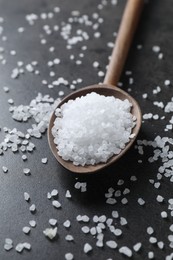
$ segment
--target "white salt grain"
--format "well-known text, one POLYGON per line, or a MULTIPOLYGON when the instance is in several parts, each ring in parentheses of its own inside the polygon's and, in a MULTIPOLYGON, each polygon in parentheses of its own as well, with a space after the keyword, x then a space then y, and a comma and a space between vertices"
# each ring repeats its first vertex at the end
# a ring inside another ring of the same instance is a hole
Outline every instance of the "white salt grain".
POLYGON ((43 234, 49 238, 51 240, 55 238, 57 234, 57 227, 53 228, 55 229, 51 228, 48 228, 43 231, 43 234))
POLYGON ((34 220, 30 220, 29 222, 30 226, 34 228, 35 226, 36 228, 36 221, 34 220))
POLYGON ((167 218, 168 216, 167 212, 166 211, 162 211, 161 214, 162 219, 163 218, 167 218))
POLYGON ((159 241, 157 244, 159 249, 160 247, 161 251, 164 247, 164 245, 163 241, 159 241))
POLYGON ((130 249, 126 246, 122 246, 119 250, 119 252, 127 256, 128 257, 132 257, 132 253, 131 249, 130 249))
POLYGON ((86 254, 90 252, 91 250, 92 252, 92 247, 89 243, 85 243, 84 248, 84 253, 86 253, 86 254))
POLYGON ((6 238, 5 240, 5 244, 13 245, 11 244, 13 244, 13 240, 9 238, 6 238))
POLYGON ((90 228, 88 226, 84 226, 81 228, 82 232, 86 234, 90 232, 90 228))
POLYGON ((49 219, 49 223, 51 226, 55 226, 57 223, 57 219, 49 219))
POLYGON ((51 196, 57 196, 58 194, 58 190, 57 189, 53 189, 51 192, 51 196))
POLYGON ((24 248, 28 250, 31 250, 31 244, 27 242, 24 242, 23 245, 24 248))
POLYGON ((64 227, 69 228, 71 226, 71 222, 68 220, 66 220, 63 224, 64 227))
POLYGON ((68 241, 73 241, 74 239, 72 235, 66 235, 65 240, 68 241))
POLYGON ((169 86, 171 84, 170 80, 165 80, 164 83, 165 86, 169 86))
POLYGON ((106 203, 112 205, 117 203, 116 199, 112 198, 108 198, 106 201, 106 203))
POLYGON ((154 252, 150 251, 149 253, 148 251, 148 258, 150 259, 154 259, 154 252))
POLYGON ((157 238, 152 236, 149 238, 149 242, 152 244, 158 243, 157 242, 157 238))
POLYGON ((67 190, 65 196, 67 198, 71 198, 72 197, 70 192, 71 191, 67 190))
POLYGON ((23 173, 27 176, 31 175, 31 172, 29 168, 24 168, 23 171, 23 173))
POLYGON ((139 205, 143 206, 145 203, 145 202, 142 198, 138 198, 138 201, 139 205))
POLYGON ((147 229, 147 233, 150 235, 154 233, 154 229, 153 228, 149 226, 147 229))
POLYGON ((22 230, 25 234, 29 234, 30 230, 31 230, 30 227, 25 226, 25 228, 24 226, 22 230))
POLYGON ((164 199, 161 195, 157 195, 156 200, 160 203, 161 203, 165 200, 164 199))
POLYGON ((4 173, 7 173, 8 172, 8 168, 6 166, 2 166, 2 169, 4 173))
POLYGON ((35 204, 32 204, 29 209, 31 213, 34 213, 36 211, 36 207, 35 204))
POLYGON ((29 193, 25 192, 24 193, 24 197, 25 201, 29 202, 28 201, 30 200, 30 196, 29 193))
POLYGON ((23 251, 24 247, 23 243, 18 243, 15 248, 15 250, 19 253, 21 253, 23 251))
POLYGON ((22 155, 22 160, 25 161, 27 160, 27 156, 26 155, 22 155))
POLYGON ((172 225, 170 225, 169 229, 172 233, 173 231, 173 223, 172 225))
POLYGON ((13 247, 13 245, 11 244, 4 244, 4 249, 7 251, 11 250, 13 247))
POLYGON ((112 211, 112 217, 114 218, 118 218, 119 216, 119 215, 118 211, 112 211))
POLYGON ((120 217, 120 223, 122 226, 127 225, 127 221, 124 217, 120 217))
POLYGON ((106 245, 110 248, 114 249, 117 248, 117 243, 115 241, 111 240, 110 241, 106 241, 106 245))
POLYGON ((160 50, 160 46, 154 45, 152 48, 153 52, 158 53, 160 50))
POLYGON ((52 204, 55 208, 61 208, 61 203, 59 201, 55 200, 54 201, 53 199, 52 204))
POLYGON ((93 66, 94 68, 98 68, 99 66, 99 64, 96 60, 94 63, 93 61, 93 66))
POLYGON ((68 260, 73 260, 74 258, 73 254, 71 253, 66 253, 65 255, 65 259, 68 260))
POLYGON ((43 164, 46 164, 48 160, 47 158, 42 158, 41 161, 43 164))
POLYGON ((140 242, 138 243, 136 243, 133 247, 134 251, 137 252, 141 249, 142 245, 140 242))
POLYGON ((113 233, 114 233, 114 235, 118 237, 122 235, 122 231, 118 228, 116 228, 113 233))
POLYGON ((128 201, 127 198, 123 198, 121 201, 122 204, 125 205, 129 202, 128 201))

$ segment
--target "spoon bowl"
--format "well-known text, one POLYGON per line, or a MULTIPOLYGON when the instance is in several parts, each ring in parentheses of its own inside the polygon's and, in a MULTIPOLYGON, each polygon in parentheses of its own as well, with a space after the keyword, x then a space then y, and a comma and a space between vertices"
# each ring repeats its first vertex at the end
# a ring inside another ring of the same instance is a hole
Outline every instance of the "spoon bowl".
POLYGON ((61 101, 57 107, 58 108, 60 108, 63 104, 67 102, 71 99, 73 100, 77 98, 78 97, 84 96, 89 93, 94 92, 101 95, 108 96, 113 96, 116 98, 123 100, 128 99, 132 106, 131 112, 133 116, 135 116, 137 120, 136 119, 136 124, 134 128, 132 130, 132 134, 135 134, 135 137, 131 139, 130 140, 126 145, 124 149, 117 155, 113 156, 105 163, 101 163, 94 165, 76 166, 70 161, 66 161, 61 158, 58 154, 58 151, 55 143, 54 142, 54 138, 51 131, 54 124, 54 122, 56 118, 55 112, 54 111, 51 117, 48 129, 48 139, 49 145, 53 154, 59 163, 64 167, 72 172, 81 173, 93 173, 98 171, 104 168, 117 161, 131 146, 135 140, 135 138, 137 135, 140 129, 141 125, 141 111, 139 106, 135 99, 126 92, 119 88, 114 86, 103 84, 101 85, 94 85, 80 89, 67 96, 61 101))

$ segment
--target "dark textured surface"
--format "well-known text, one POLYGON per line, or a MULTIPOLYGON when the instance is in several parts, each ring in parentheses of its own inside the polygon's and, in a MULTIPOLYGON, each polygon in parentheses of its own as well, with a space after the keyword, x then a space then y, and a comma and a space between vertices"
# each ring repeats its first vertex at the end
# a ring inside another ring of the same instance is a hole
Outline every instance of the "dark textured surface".
MULTIPOLYGON (((95 245, 96 239, 91 235, 82 233, 81 228, 85 224, 76 222, 76 216, 87 214, 90 218, 90 222, 86 224, 90 227, 94 226, 92 219, 94 215, 105 215, 110 219, 112 210, 118 210, 119 214, 127 219, 129 225, 120 227, 119 221, 114 220, 114 225, 122 229, 123 233, 120 238, 116 238, 107 228, 102 232, 105 234, 104 241, 115 240, 118 244, 118 248, 125 245, 132 249, 133 245, 139 242, 143 243, 139 253, 133 252, 133 259, 148 259, 148 252, 152 250, 155 254, 155 259, 162 260, 173 251, 169 246, 168 236, 172 232, 168 230, 172 222, 167 200, 173 196, 171 183, 168 178, 162 177, 161 186, 158 190, 149 183, 149 179, 157 180, 158 169, 161 164, 160 160, 152 164, 148 163, 148 157, 153 154, 153 148, 147 147, 143 156, 138 155, 137 151, 133 148, 116 164, 95 175, 85 176, 76 176, 64 169, 56 162, 49 149, 46 134, 40 139, 32 139, 36 147, 35 151, 28 155, 28 160, 23 163, 20 152, 13 154, 9 149, 0 159, 0 259, 63 260, 66 252, 72 252, 76 260, 86 259, 105 260, 109 258, 119 260, 126 259, 117 251, 109 248, 104 244, 104 248, 99 248, 95 245), (120 197, 116 205, 107 205, 104 195, 110 187, 122 190, 127 187, 131 192, 127 196, 128 204, 123 206, 120 197), (13 249, 8 253, 3 249, 4 241, 7 237, 13 238, 14 248, 17 243, 27 241, 31 243, 33 249, 29 252, 25 251, 20 255, 13 249), (43 236, 43 230, 49 226, 48 222, 49 218, 58 218, 58 236, 56 240, 51 242, 43 236), (54 209, 47 197, 47 192, 55 188, 59 189, 59 200, 62 204, 62 209, 54 209), (164 241, 165 245, 163 251, 149 242, 149 236, 146 232, 147 226, 152 226, 155 231, 154 236, 160 241, 164 241), (37 223, 36 228, 31 230, 30 235, 25 235, 21 230, 31 219, 35 219, 37 223), (77 181, 87 181, 87 192, 82 193, 73 187, 77 181), (83 246, 87 242, 93 246, 92 252, 87 256, 83 251, 83 246), (24 201, 23 194, 26 190, 31 195, 30 205, 24 201), (28 210, 31 203, 36 203, 36 213, 32 215, 28 210), (158 193, 165 198, 165 203, 160 204, 155 200, 158 193), (71 222, 71 226, 68 231, 62 224, 68 218, 71 222), (65 238, 66 234, 72 234, 75 242, 67 242, 65 238), (25 176, 22 170, 27 167, 31 169, 31 176, 25 176), (136 202, 140 196, 146 201, 145 206, 141 206, 136 202), (165 210, 168 214, 167 221, 161 218, 160 213, 165 210), (72 199, 68 200, 65 195, 68 188, 72 195, 72 199), (136 175, 138 180, 134 183, 130 181, 130 175, 136 175), (48 164, 44 165, 40 162, 43 157, 48 157, 48 164), (4 174, 1 169, 3 165, 8 166, 8 173, 4 174), (116 186, 119 179, 125 180, 123 186, 116 186), (143 163, 137 163, 140 158, 143 163)), ((71 92, 68 87, 61 87, 50 89, 41 83, 44 78, 49 82, 53 80, 49 75, 49 71, 54 70, 57 75, 53 78, 63 77, 71 82, 75 79, 82 78, 83 82, 77 85, 78 88, 93 84, 102 80, 97 75, 97 70, 92 67, 93 61, 97 60, 101 64, 99 69, 104 71, 111 49, 107 47, 107 43, 114 41, 113 32, 117 31, 125 2, 119 0, 118 5, 114 6, 109 3, 100 11, 97 7, 102 1, 81 0, 61 1, 49 0, 26 1, 16 0, 10 1, 0 0, 0 16, 4 18, 3 27, 4 31, 0 39, 0 45, 6 50, 3 54, 7 62, 5 65, 0 64, 0 127, 16 128, 25 132, 32 122, 20 123, 13 120, 9 111, 8 99, 12 98, 17 106, 21 104, 26 105, 40 92, 54 97, 58 97, 58 91, 62 89, 67 94, 71 92), (67 22, 72 10, 78 10, 83 14, 87 14, 92 20, 92 14, 96 12, 105 20, 98 29, 101 33, 101 37, 97 39, 93 36, 93 28, 73 23, 73 30, 81 29, 88 32, 90 40, 77 44, 70 50, 66 50, 66 41, 61 37, 59 32, 46 36, 42 28, 46 24, 53 25, 57 24, 61 26, 63 21, 67 22), (39 76, 27 72, 15 80, 10 78, 12 70, 20 60, 24 61, 25 65, 34 60, 38 61, 39 76), (33 13, 38 14, 51 12, 55 6, 60 6, 61 12, 52 19, 42 20, 38 19, 33 26, 29 25, 25 18, 27 14, 33 13), (87 45, 88 49, 83 52, 82 65, 78 66, 68 59, 73 53, 77 58, 83 45, 87 45), (47 61, 57 57, 61 59, 61 64, 52 69, 47 67, 47 61), (47 39, 47 44, 41 46, 40 41, 41 36, 47 39), (51 46, 55 46, 55 52, 51 53, 47 50, 51 46), (16 31, 20 27, 24 27, 25 31, 21 34, 16 31), (3 86, 8 86, 10 90, 8 94, 4 92, 3 86), (15 56, 10 55, 11 50, 17 51, 15 56), (7 41, 3 41, 2 36, 7 36, 7 41)), ((131 94, 136 98, 140 105, 143 113, 151 112, 154 114, 165 115, 163 110, 153 105, 153 100, 163 101, 165 105, 173 95, 172 85, 168 87, 163 86, 165 79, 173 80, 172 71, 173 67, 172 62, 173 58, 172 45, 173 38, 172 29, 172 16, 173 8, 171 0, 151 0, 145 7, 126 65, 125 70, 133 70, 134 85, 129 85, 127 76, 123 73, 121 80, 124 84, 124 90, 132 89, 131 94), (152 50, 152 45, 159 45, 164 55, 163 60, 159 60, 152 50), (156 96, 152 91, 158 85, 162 88, 162 92, 156 96), (142 93, 148 93, 148 100, 142 98, 142 93), (143 47, 140 51, 135 47, 141 43, 143 47)), ((138 139, 154 140, 156 135, 172 137, 172 131, 165 132, 164 129, 171 116, 166 114, 165 120, 149 120, 143 124, 138 139)), ((4 139, 4 131, 0 130, 0 142, 4 139)))

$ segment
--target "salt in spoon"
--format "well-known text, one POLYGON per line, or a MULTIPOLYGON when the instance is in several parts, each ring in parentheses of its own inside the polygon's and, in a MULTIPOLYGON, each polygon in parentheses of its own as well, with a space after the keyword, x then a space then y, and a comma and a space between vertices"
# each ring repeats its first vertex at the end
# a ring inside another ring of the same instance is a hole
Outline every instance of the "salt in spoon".
POLYGON ((132 105, 131 114, 136 117, 136 126, 131 130, 135 137, 131 139, 126 145, 124 149, 118 154, 113 156, 105 163, 100 163, 93 165, 75 166, 72 161, 68 161, 64 160, 58 155, 58 151, 52 134, 52 128, 54 124, 56 117, 54 111, 50 120, 48 130, 48 139, 49 145, 53 154, 59 163, 69 171, 82 174, 87 173, 93 173, 98 171, 108 166, 116 161, 126 153, 133 143, 140 129, 141 125, 141 111, 139 106, 135 99, 126 92, 116 86, 118 82, 122 72, 128 53, 139 19, 142 9, 144 0, 127 0, 127 2, 121 22, 119 30, 106 75, 103 84, 99 85, 94 85, 80 89, 65 97, 59 104, 56 108, 59 108, 65 103, 78 97, 84 96, 89 93, 95 92, 101 95, 108 96, 113 96, 118 99, 123 100, 128 99, 132 105))

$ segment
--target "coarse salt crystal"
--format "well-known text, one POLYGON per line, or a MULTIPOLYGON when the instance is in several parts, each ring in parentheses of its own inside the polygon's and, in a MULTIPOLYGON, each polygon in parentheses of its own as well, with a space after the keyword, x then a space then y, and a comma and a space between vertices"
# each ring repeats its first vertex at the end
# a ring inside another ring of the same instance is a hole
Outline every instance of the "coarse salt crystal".
POLYGON ((25 234, 29 234, 30 230, 31 230, 30 227, 24 226, 26 227, 22 227, 24 228, 22 229, 25 234))
POLYGON ((160 203, 161 203, 165 200, 164 199, 161 195, 157 195, 156 200, 160 203))
POLYGON ((43 231, 43 234, 51 240, 55 238, 57 234, 57 227, 53 228, 48 228, 43 231))
POLYGON ((61 208, 61 203, 59 201, 55 200, 53 200, 52 203, 53 206, 58 209, 59 208, 61 208))
POLYGON ((24 168, 23 171, 23 173, 27 176, 31 175, 31 172, 29 168, 24 168))
POLYGON ((149 238, 149 242, 152 244, 158 243, 157 242, 157 238, 152 236, 149 238))
POLYGON ((49 224, 53 226, 55 226, 57 223, 57 219, 49 219, 49 224))
POLYGON ((71 198, 72 197, 70 192, 71 191, 67 190, 65 196, 67 198, 71 198))
POLYGON ((152 48, 153 52, 158 53, 160 50, 160 46, 156 45, 155 44, 152 48))
POLYGON ((29 209, 31 213, 34 213, 36 211, 36 207, 35 204, 32 204, 29 209))
POLYGON ((44 165, 45 164, 48 162, 48 159, 46 158, 42 158, 41 161, 44 165))
POLYGON ((90 228, 88 226, 84 226, 81 228, 82 232, 86 234, 90 232, 90 228))
POLYGON ((65 240, 68 241, 73 241, 74 239, 74 237, 73 236, 68 234, 67 236, 66 234, 65 240))
POLYGON ((143 206, 145 203, 145 202, 142 198, 138 198, 138 201, 139 205, 143 206))
POLYGON ((57 196, 58 194, 58 190, 57 189, 53 189, 51 192, 51 196, 57 196))
POLYGON ((168 216, 167 212, 166 211, 162 211, 161 214, 162 219, 163 218, 167 218, 168 216))
POLYGON ((142 243, 140 242, 138 243, 136 243, 133 247, 134 251, 137 252, 141 249, 142 245, 142 243))
POLYGON ((15 250, 19 253, 21 253, 23 251, 24 247, 23 243, 18 243, 15 248, 15 250))
POLYGON ((2 169, 4 173, 7 173, 8 172, 8 168, 6 166, 2 166, 2 169))
POLYGON ((11 244, 4 244, 4 249, 7 251, 11 250, 13 247, 13 245, 11 244))
POLYGON ((66 220, 63 224, 64 227, 69 228, 71 226, 71 222, 68 220, 66 220))
POLYGON ((157 244, 160 249, 163 249, 164 247, 164 242, 163 241, 159 241, 157 244))
POLYGON ((115 241, 111 240, 107 241, 106 240, 106 245, 110 248, 114 249, 117 248, 117 243, 115 241))
POLYGON ((119 252, 122 254, 126 255, 128 257, 132 257, 132 253, 131 249, 126 246, 121 246, 123 247, 119 248, 119 252))
POLYGON ((34 220, 30 220, 29 222, 30 226, 34 228, 35 226, 36 228, 36 221, 34 220))
POLYGON ((164 83, 165 86, 169 86, 171 84, 170 80, 165 80, 164 83))
POLYGON ((84 253, 90 253, 88 252, 92 251, 92 247, 89 243, 85 243, 84 248, 84 253))
POLYGON ((65 255, 65 259, 68 260, 73 260, 74 258, 73 254, 71 253, 66 253, 65 255))
POLYGON ((154 252, 150 251, 149 253, 148 251, 148 258, 150 259, 154 259, 154 252))

